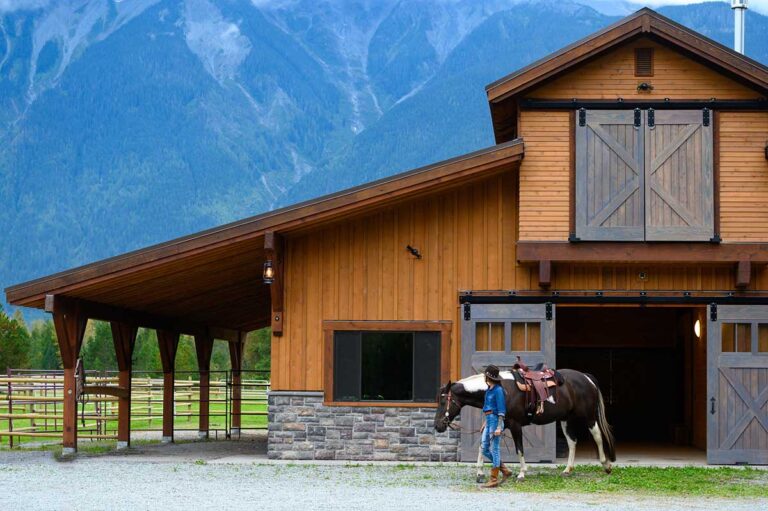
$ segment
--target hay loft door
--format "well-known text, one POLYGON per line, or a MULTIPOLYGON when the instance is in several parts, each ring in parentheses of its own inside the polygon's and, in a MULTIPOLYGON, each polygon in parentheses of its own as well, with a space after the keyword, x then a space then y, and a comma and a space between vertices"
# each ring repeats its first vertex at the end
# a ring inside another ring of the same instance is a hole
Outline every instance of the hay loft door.
POLYGON ((709 309, 708 336, 707 459, 710 464, 768 464, 768 306, 741 306, 711 305, 709 309))
MULTIPOLYGON (((528 365, 544 362, 551 367, 555 367, 555 306, 551 304, 464 304, 462 311, 462 378, 482 372, 487 364, 495 364, 502 370, 508 370, 513 366, 519 354, 528 365)), ((555 424, 540 426, 526 426, 523 430, 525 456, 527 462, 555 461, 555 424)), ((479 433, 462 435, 462 461, 472 461, 476 459, 481 438, 479 433)), ((482 424, 481 410, 467 407, 462 412, 462 427, 467 431, 478 431, 482 424)), ((506 460, 517 460, 512 439, 506 436, 506 442, 502 441, 502 457, 506 460)))

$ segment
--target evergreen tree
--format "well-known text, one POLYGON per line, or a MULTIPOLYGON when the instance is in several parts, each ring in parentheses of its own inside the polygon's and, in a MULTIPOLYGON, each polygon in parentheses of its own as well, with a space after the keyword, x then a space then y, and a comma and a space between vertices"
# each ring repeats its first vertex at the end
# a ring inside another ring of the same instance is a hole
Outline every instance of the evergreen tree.
MULTIPOLYGON (((231 368, 231 363, 228 342, 226 341, 216 340, 214 342, 211 360, 211 371, 229 371, 231 368)), ((221 375, 215 375, 218 377, 221 375)))
POLYGON ((30 345, 29 364, 30 368, 47 370, 56 369, 61 369, 61 359, 53 322, 50 319, 46 320, 38 320, 33 322, 30 334, 30 345))
POLYGON ((0 304, 0 371, 5 371, 9 368, 27 368, 29 362, 28 357, 30 349, 30 338, 24 323, 17 315, 13 318, 8 317, 0 304))
MULTIPOLYGON (((243 359, 243 370, 250 371, 270 371, 271 363, 270 359, 271 353, 271 328, 265 328, 256 331, 250 332, 245 345, 243 359)), ((261 378, 261 375, 256 376, 261 378)))
MULTIPOLYGON (((176 357, 176 369, 177 373, 190 372, 197 372, 198 368, 194 341, 190 336, 182 335, 179 341, 176 357)), ((186 379, 187 376, 192 376, 193 379, 197 379, 197 375, 182 375, 181 378, 186 379)))
POLYGON ((161 372, 162 368, 157 337, 155 330, 141 328, 138 333, 133 354, 133 365, 134 371, 140 371, 161 372))
POLYGON ((83 359, 84 366, 86 370, 117 370, 117 366, 115 350, 111 332, 110 323, 101 321, 94 321, 91 335, 86 338, 81 351, 81 355, 83 359))

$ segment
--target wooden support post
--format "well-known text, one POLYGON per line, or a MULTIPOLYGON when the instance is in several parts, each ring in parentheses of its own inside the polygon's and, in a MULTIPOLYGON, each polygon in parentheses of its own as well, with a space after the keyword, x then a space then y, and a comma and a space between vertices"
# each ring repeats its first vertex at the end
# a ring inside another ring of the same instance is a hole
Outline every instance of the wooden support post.
POLYGON ((164 378, 163 387, 163 426, 162 439, 163 443, 169 443, 173 442, 174 428, 174 392, 175 370, 175 359, 180 335, 178 332, 163 330, 158 330, 157 334, 159 345, 164 378))
MULTIPOLYGON (((87 318, 82 312, 76 303, 67 303, 61 300, 61 304, 53 314, 53 320, 64 370, 63 409, 63 451, 64 455, 76 453, 77 448, 77 412, 75 366, 81 348, 87 322, 87 318)), ((49 294, 46 298, 46 310, 54 311, 54 304, 59 298, 49 294)))
POLYGON ((111 321, 111 329, 119 373, 118 386, 127 391, 118 401, 118 431, 117 448, 122 449, 130 446, 131 385, 132 369, 132 358, 138 327, 129 323, 111 321))
POLYGON ((271 322, 272 335, 277 336, 282 336, 284 319, 283 295, 284 283, 284 266, 283 262, 284 254, 284 240, 282 236, 272 231, 265 232, 265 256, 273 262, 274 278, 270 286, 272 315, 271 322))
POLYGON ((750 260, 740 260, 737 265, 737 270, 736 287, 742 289, 749 287, 751 279, 751 264, 750 260))
POLYGON ((209 334, 195 335, 195 343, 199 372, 199 426, 198 437, 202 439, 207 438, 209 433, 210 393, 210 362, 213 346, 213 337, 209 334))
POLYGON ((242 361, 244 346, 245 334, 241 332, 239 342, 229 342, 229 348, 232 371, 232 394, 231 417, 231 427, 230 434, 239 436, 241 428, 241 418, 242 380, 242 361))
POLYGON ((551 260, 539 260, 539 287, 544 288, 549 288, 551 284, 551 260))

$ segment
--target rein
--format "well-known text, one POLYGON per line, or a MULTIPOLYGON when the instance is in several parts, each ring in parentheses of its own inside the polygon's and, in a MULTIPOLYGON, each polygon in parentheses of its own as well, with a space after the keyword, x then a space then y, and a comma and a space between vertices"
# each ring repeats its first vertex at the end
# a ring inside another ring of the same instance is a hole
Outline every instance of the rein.
POLYGON ((444 414, 444 422, 446 423, 446 427, 452 429, 450 430, 458 431, 460 435, 469 435, 477 433, 482 432, 483 428, 482 425, 479 429, 471 431, 463 431, 462 426, 454 423, 452 418, 450 420, 450 411, 451 405, 455 405, 460 410, 462 409, 462 405, 457 402, 453 397, 450 387, 446 396, 446 410, 444 414))

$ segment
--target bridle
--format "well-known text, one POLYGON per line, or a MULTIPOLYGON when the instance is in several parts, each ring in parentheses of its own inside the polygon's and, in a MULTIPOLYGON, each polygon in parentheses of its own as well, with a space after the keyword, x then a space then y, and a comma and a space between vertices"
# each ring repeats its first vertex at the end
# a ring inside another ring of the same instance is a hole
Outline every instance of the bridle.
MULTIPOLYGON (((458 408, 459 412, 462 407, 453 397, 452 393, 449 386, 448 393, 441 396, 446 398, 446 407, 443 419, 442 420, 444 425, 448 428, 455 430, 460 430, 461 426, 453 423, 453 420, 450 416, 451 406, 454 405, 458 408)), ((454 416, 454 418, 458 415, 458 411, 454 416)))

